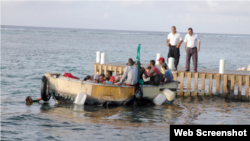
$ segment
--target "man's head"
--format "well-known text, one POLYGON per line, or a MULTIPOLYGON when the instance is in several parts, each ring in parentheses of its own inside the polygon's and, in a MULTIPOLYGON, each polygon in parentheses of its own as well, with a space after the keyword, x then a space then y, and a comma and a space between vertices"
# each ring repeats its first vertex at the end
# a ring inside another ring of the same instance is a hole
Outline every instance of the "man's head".
POLYGON ((99 76, 99 83, 103 83, 104 79, 104 77, 103 76, 99 76))
POLYGON ((171 28, 172 33, 176 33, 176 28, 177 27, 173 26, 171 28))
POLYGON ((150 61, 150 66, 153 67, 155 66, 155 61, 153 60, 150 61))
POLYGON ((165 63, 163 63, 162 66, 163 69, 166 70, 167 70, 167 64, 165 63))
POLYGON ((135 63, 131 57, 130 59, 129 57, 128 62, 126 65, 131 66, 133 66, 135 63))
POLYGON ((89 75, 88 75, 84 78, 85 82, 87 80, 91 80, 91 76, 89 75))
POLYGON ((107 70, 106 75, 108 75, 112 76, 112 71, 108 71, 107 70))
POLYGON ((106 76, 102 73, 102 74, 99 75, 103 77, 104 77, 106 76))
POLYGON ((188 28, 188 34, 191 35, 193 34, 193 29, 192 28, 188 28))
POLYGON ((31 104, 32 102, 32 98, 29 96, 27 96, 26 99, 25 99, 27 104, 31 104))
POLYGON ((105 80, 109 81, 110 79, 110 75, 107 75, 105 78, 105 80))
POLYGON ((162 57, 161 56, 158 60, 160 64, 165 63, 165 59, 162 57))

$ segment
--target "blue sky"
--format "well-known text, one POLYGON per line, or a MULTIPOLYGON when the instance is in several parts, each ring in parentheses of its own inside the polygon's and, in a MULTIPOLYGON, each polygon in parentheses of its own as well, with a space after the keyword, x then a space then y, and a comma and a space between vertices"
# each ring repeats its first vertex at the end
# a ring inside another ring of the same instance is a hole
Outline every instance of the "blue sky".
POLYGON ((196 33, 220 33, 243 34, 250 34, 250 17, 249 19, 250 11, 250 1, 171 1, 129 1, 62 1, 56 0, 58 1, 2 1, 1 6, 1 25, 39 26, 44 27, 55 27, 76 28, 99 29, 129 30, 150 31, 161 31, 166 32, 170 31, 171 26, 175 25, 177 27, 177 31, 182 32, 187 32, 187 28, 192 27, 196 33))

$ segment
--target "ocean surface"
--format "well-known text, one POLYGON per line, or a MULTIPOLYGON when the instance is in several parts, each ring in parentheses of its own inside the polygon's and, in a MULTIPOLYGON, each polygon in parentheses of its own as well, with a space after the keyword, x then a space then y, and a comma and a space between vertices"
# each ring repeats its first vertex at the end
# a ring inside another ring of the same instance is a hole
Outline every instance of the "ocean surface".
MULTIPOLYGON (((31 105, 26 105, 25 100, 25 96, 30 96, 35 99, 40 97, 41 78, 45 72, 59 73, 70 72, 74 75, 82 79, 87 75, 93 75, 96 51, 106 52, 106 62, 127 62, 128 58, 136 59, 136 52, 138 44, 141 44, 141 62, 148 62, 153 59, 156 59, 156 54, 161 53, 166 59, 168 51, 166 44, 166 39, 169 32, 124 31, 106 30, 78 29, 54 28, 27 27, 7 26, 1 26, 1 140, 23 140, 27 141, 42 140, 89 140, 93 141, 98 140, 169 140, 169 124, 250 124, 250 103, 246 102, 228 101, 220 97, 177 98, 173 105, 151 106, 139 106, 135 107, 127 106, 110 107, 88 106, 77 106, 73 105, 57 104, 52 99, 46 103, 42 101, 31 105)), ((247 67, 250 63, 250 35, 216 34, 196 33, 200 36, 201 42, 201 50, 198 56, 198 67, 219 69, 219 59, 226 59, 226 70, 235 70, 241 67, 247 67)), ((185 58, 184 45, 181 45, 180 67, 185 65, 185 58)), ((181 33, 183 39, 186 33, 181 33)))

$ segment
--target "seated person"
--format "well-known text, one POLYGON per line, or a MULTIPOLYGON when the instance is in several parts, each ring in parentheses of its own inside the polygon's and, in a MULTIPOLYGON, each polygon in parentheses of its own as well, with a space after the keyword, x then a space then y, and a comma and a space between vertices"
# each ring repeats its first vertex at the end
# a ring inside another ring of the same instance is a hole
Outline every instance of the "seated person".
POLYGON ((103 83, 104 79, 104 77, 100 75, 99 78, 98 84, 99 83, 103 83))
MULTIPOLYGON (((165 64, 167 66, 167 70, 168 68, 168 67, 166 63, 165 63, 165 59, 162 57, 161 56, 158 60, 160 65, 165 64)), ((162 68, 161 66, 161 73, 164 75, 165 72, 162 68)))
POLYGON ((150 77, 150 81, 147 81, 143 84, 149 84, 158 86, 158 84, 159 86, 162 78, 161 75, 162 77, 160 70, 156 67, 155 66, 155 61, 153 60, 150 61, 150 66, 151 68, 149 72, 145 71, 144 72, 145 76, 146 74, 146 78, 149 77, 150 77))
POLYGON ((103 81, 103 84, 112 84, 114 83, 110 82, 110 75, 108 75, 105 77, 105 81, 103 81))
POLYGON ((85 80, 83 81, 92 82, 91 76, 89 75, 88 75, 83 79, 85 80))
POLYGON ((104 75, 103 73, 99 75, 102 76, 104 79, 105 75, 105 74, 104 75))
POLYGON ((108 80, 114 84, 115 82, 115 78, 116 77, 112 76, 112 71, 107 71, 106 73, 106 77, 108 74, 110 76, 110 80, 108 80))
POLYGON ((167 69, 167 65, 166 64, 162 64, 162 69, 163 69, 165 73, 164 72, 163 83, 169 82, 172 82, 173 80, 172 74, 170 70, 167 69), (166 81, 166 79, 167 79, 167 80, 166 81))
POLYGON ((91 82, 99 83, 99 75, 95 75, 94 78, 95 79, 91 82))
POLYGON ((138 82, 138 69, 134 64, 136 63, 131 59, 133 58, 129 58, 128 61, 127 66, 125 68, 121 79, 120 82, 119 82, 115 84, 119 87, 124 82, 125 85, 131 86, 135 86, 138 82))
POLYGON ((116 83, 120 81, 120 76, 115 76, 115 83, 116 83))

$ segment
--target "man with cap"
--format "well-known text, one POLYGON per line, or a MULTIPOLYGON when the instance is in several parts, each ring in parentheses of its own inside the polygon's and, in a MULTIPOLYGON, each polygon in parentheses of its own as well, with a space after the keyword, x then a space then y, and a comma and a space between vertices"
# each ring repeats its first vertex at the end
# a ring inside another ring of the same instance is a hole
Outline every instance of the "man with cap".
POLYGON ((127 66, 125 68, 121 79, 120 82, 119 82, 115 84, 119 87, 121 84, 125 83, 123 84, 130 86, 135 86, 138 82, 138 66, 137 68, 134 64, 136 63, 131 59, 133 58, 129 58, 128 61, 127 65, 126 63, 127 66))
POLYGON ((174 61, 175 69, 176 71, 177 69, 177 67, 179 62, 180 54, 180 50, 179 48, 182 42, 183 42, 181 37, 179 33, 177 33, 175 25, 174 27, 173 25, 171 29, 172 31, 172 32, 168 34, 167 43, 166 43, 169 48, 168 58, 172 57, 176 60, 174 61))
MULTIPOLYGON (((167 66, 167 70, 168 68, 168 67, 166 63, 165 64, 165 59, 162 57, 161 56, 158 60, 160 65, 164 65, 163 64, 167 66)), ((165 72, 163 68, 161 66, 161 70, 160 70, 163 75, 164 75, 165 72)))

